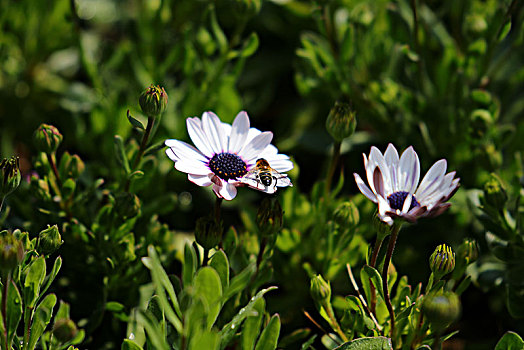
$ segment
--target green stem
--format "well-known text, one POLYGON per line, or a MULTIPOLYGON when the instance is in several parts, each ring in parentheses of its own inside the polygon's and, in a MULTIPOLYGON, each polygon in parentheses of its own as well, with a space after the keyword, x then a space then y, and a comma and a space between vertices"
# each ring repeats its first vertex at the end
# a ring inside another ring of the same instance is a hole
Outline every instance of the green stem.
POLYGON ((209 249, 205 248, 204 248, 203 255, 202 266, 206 266, 208 265, 209 257, 209 249))
POLYGON ((329 193, 331 189, 332 180, 337 166, 340 155, 341 147, 341 142, 335 142, 333 148, 334 146, 333 154, 328 171, 326 178, 325 185, 325 195, 327 199, 329 197, 329 193))
POLYGON ((1 213, 3 206, 5 198, 5 196, 2 196, 0 200, 0 213, 1 213))
POLYGON ((6 279, 1 282, 3 282, 2 295, 2 318, 4 326, 4 332, 0 335, 2 335, 2 341, 3 349, 7 350, 11 347, 7 343, 7 309, 7 298, 8 288, 10 281, 10 275, 11 277, 10 271, 7 275, 6 279))
MULTIPOLYGON (((383 242, 386 236, 377 236, 377 239, 375 243, 370 261, 370 266, 374 268, 375 268, 376 264, 376 261, 383 242)), ((370 309, 373 314, 375 314, 376 310, 376 290, 372 282, 370 280, 370 309)))
MULTIPOLYGON (((155 118, 153 117, 148 117, 148 120, 147 124, 146 129, 144 132, 141 143, 139 148, 138 153, 133 164, 132 171, 135 171, 138 166, 139 165, 144 153, 147 146, 152 129, 154 124, 155 118)), ((125 185, 125 192, 128 192, 130 187, 131 181, 130 177, 128 178, 125 185)))
POLYGON ((391 328, 391 339, 393 340, 394 336, 395 320, 395 316, 393 308, 391 303, 389 291, 388 286, 388 271, 392 256, 395 246, 398 235, 401 225, 395 223, 393 227, 391 235, 389 241, 386 255, 383 267, 382 277, 384 294, 386 305, 390 316, 391 328))
POLYGON ((413 32, 413 44, 415 51, 418 55, 417 68, 417 77, 419 81, 419 88, 422 89, 423 78, 422 77, 423 70, 422 59, 422 54, 420 46, 419 37, 419 22, 417 6, 417 0, 411 0, 411 3, 414 27, 413 32))
POLYGON ((330 304, 329 304, 324 308, 330 320, 331 320, 332 326, 337 333, 342 339, 345 342, 350 341, 342 330, 339 324, 334 315, 333 309, 332 308, 330 304))
POLYGON ((218 196, 215 202, 214 210, 215 222, 218 224, 220 222, 221 218, 221 206, 223 199, 224 198, 220 198, 218 196))
POLYGON ((54 175, 56 179, 59 188, 60 186, 61 188, 61 181, 59 173, 57 168, 55 159, 55 155, 53 154, 46 153, 46 156, 51 167, 54 175))

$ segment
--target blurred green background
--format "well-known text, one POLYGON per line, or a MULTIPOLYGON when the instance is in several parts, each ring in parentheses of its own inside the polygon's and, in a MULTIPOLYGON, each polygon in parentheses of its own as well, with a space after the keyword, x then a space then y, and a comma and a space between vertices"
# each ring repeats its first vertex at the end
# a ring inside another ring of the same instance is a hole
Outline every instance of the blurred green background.
MULTIPOLYGON (((253 127, 274 132, 274 142, 281 152, 291 155, 298 167, 291 173, 297 192, 308 194, 317 180, 325 176, 333 143, 323 124, 335 101, 349 102, 358 115, 357 133, 342 143, 342 164, 346 180, 340 196, 355 198, 361 212, 362 235, 371 243, 374 236, 369 224, 374 208, 359 195, 351 173, 364 174, 361 154, 376 144, 383 152, 390 141, 400 150, 412 144, 419 155, 423 172, 438 159, 447 158, 449 170, 457 171, 462 187, 452 200, 453 208, 443 216, 402 230, 394 259, 398 271, 409 276, 410 282, 424 281, 430 270, 426 260, 438 243, 458 245, 465 236, 480 241, 482 258, 477 264, 475 283, 462 298, 464 310, 455 342, 456 348, 491 348, 506 329, 524 333, 523 319, 510 316, 506 304, 505 264, 491 254, 485 238, 486 229, 478 219, 478 194, 491 172, 499 173, 519 214, 524 140, 524 3, 517 1, 328 0, 308 1, 284 0, 159 0, 143 1, 79 0, 29 1, 0 0, 0 156, 20 155, 23 175, 29 177, 34 169, 33 131, 42 123, 54 124, 64 136, 63 149, 81 156, 87 167, 79 182, 86 188, 100 177, 110 184, 121 178, 121 170, 114 153, 113 136, 118 133, 129 145, 139 138, 126 119, 126 110, 142 121, 137 97, 151 83, 163 85, 170 98, 153 143, 169 138, 188 140, 184 119, 210 109, 229 123, 241 109, 248 112, 253 127)), ((161 150, 148 165, 145 178, 133 186, 144 207, 135 232, 147 237, 151 217, 170 228, 156 243, 165 245, 164 251, 174 251, 182 234, 193 231, 195 220, 211 210, 213 198, 211 191, 192 185, 184 174, 176 172, 161 150)), ((287 285, 282 285, 278 296, 268 295, 268 309, 282 314, 284 335, 299 326, 311 326, 300 312, 311 307, 306 273, 287 285), (305 290, 294 295, 293 310, 286 310, 288 299, 281 296, 296 288, 305 290)), ((76 251, 67 251, 68 237, 63 235, 65 245, 59 253, 65 257, 65 280, 58 295, 72 304, 72 318, 88 318, 90 305, 77 306, 80 299, 90 300, 100 280, 81 279, 83 260, 74 262, 76 251)), ((63 219, 39 211, 27 188, 9 201, 10 213, 3 226, 36 232, 63 219)), ((237 198, 224 206, 226 222, 237 225, 243 220, 240 208, 253 211, 259 195, 241 189, 237 198)), ((116 321, 105 319, 111 328, 92 327, 92 344, 120 344, 126 329, 116 321)), ((285 269, 277 265, 286 262, 291 253, 275 251, 275 284, 287 280, 285 269)), ((332 283, 340 295, 353 292, 342 272, 332 283)), ((133 307, 137 297, 130 297, 128 307, 133 307)), ((284 225, 293 229, 293 219, 284 225)), ((173 270, 179 268, 171 257, 173 270)), ((125 287, 115 295, 125 295, 125 287)))

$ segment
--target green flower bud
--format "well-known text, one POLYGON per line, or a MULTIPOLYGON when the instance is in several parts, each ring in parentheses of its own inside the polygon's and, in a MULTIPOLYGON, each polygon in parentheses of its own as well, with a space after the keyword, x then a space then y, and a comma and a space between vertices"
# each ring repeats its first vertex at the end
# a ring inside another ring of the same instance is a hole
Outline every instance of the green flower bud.
POLYGON ((63 139, 63 137, 60 133, 57 128, 51 125, 45 124, 41 124, 34 134, 34 139, 35 145, 38 151, 50 154, 55 152, 59 146, 63 139))
POLYGON ((217 223, 215 219, 211 216, 205 216, 198 219, 196 223, 195 232, 195 236, 196 242, 206 249, 211 249, 217 246, 220 242, 222 238, 223 231, 223 227, 221 222, 217 223))
POLYGON ((7 196, 17 189, 20 183, 21 179, 21 174, 19 168, 19 157, 12 157, 9 159, 3 159, 0 163, 0 199, 7 196))
POLYGON ((477 242, 473 239, 466 238, 459 247, 457 253, 457 260, 462 261, 467 265, 471 264, 477 260, 479 255, 479 251, 477 242))
POLYGON ((354 133, 356 126, 356 114, 350 107, 348 103, 343 103, 337 101, 332 109, 331 109, 326 121, 326 128, 335 141, 340 142, 345 138, 349 137, 354 133))
POLYGON ((168 100, 168 96, 163 87, 151 85, 140 95, 139 102, 141 108, 144 113, 149 117, 155 118, 161 115, 165 110, 167 106, 168 100))
POLYGON ((359 212, 357 208, 352 201, 347 201, 340 204, 335 210, 333 214, 333 221, 343 228, 354 227, 358 224, 359 220, 359 212))
POLYGON ((61 157, 59 167, 59 171, 60 175, 64 178, 77 178, 85 169, 85 164, 77 154, 71 155, 66 151, 61 157))
POLYGON ((123 192, 116 195, 115 202, 115 209, 120 218, 125 219, 133 218, 139 214, 141 206, 139 198, 135 194, 127 192, 123 192))
POLYGON ((23 245, 21 241, 15 238, 14 234, 4 231, 0 235, 0 271, 3 276, 11 271, 18 266, 21 262, 24 256, 24 250, 23 245))
POLYGON ((322 306, 326 305, 330 302, 331 296, 331 290, 330 283, 325 281, 321 275, 317 275, 311 278, 310 288, 310 292, 312 297, 314 301, 318 302, 322 306))
POLYGON ((458 296, 454 293, 450 291, 440 291, 436 292, 433 292, 425 296, 422 305, 422 312, 429 321, 432 327, 437 333, 442 331, 459 318, 461 311, 461 304, 458 296))
POLYGON ((274 198, 265 197, 262 201, 258 209, 256 220, 257 225, 262 235, 271 235, 276 233, 280 231, 282 227, 283 223, 283 212, 280 204, 278 200, 274 198))
POLYGON ((57 225, 49 226, 48 224, 48 228, 44 230, 39 233, 38 244, 37 251, 42 255, 49 255, 55 252, 63 243, 61 236, 58 229, 57 225))
POLYGON ((495 174, 491 172, 490 178, 484 185, 484 199, 487 204, 497 209, 502 210, 507 202, 508 198, 506 191, 500 178, 495 174))
POLYGON ((480 151, 481 151, 481 158, 483 161, 486 167, 487 167, 493 171, 500 168, 502 166, 503 160, 501 152, 496 149, 494 145, 490 143, 482 147, 480 151))
POLYGON ((484 33, 488 27, 486 20, 482 15, 478 14, 472 14, 474 15, 469 15, 466 17, 465 26, 466 32, 473 37, 477 37, 484 33))
POLYGON ((58 319, 54 324, 52 332, 53 334, 60 343, 66 343, 74 339, 78 333, 77 325, 70 319, 58 319))
POLYGON ((447 274, 453 271, 455 267, 455 254, 450 247, 444 244, 438 246, 430 257, 429 260, 430 267, 436 278, 438 280, 447 274))

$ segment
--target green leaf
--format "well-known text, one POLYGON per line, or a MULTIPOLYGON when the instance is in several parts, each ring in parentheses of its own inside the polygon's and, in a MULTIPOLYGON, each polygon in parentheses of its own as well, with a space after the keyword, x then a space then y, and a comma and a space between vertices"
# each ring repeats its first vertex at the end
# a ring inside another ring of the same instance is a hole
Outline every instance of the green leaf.
POLYGON ((275 313, 271 318, 268 324, 264 329, 256 346, 255 350, 273 350, 277 347, 281 324, 279 315, 275 313))
POLYGON ((240 56, 243 57, 248 57, 254 54, 258 48, 259 44, 259 40, 258 35, 254 32, 252 32, 247 40, 244 44, 242 48, 240 56))
POLYGON ((28 345, 27 349, 33 349, 38 341, 45 330, 51 319, 54 307, 56 303, 57 299, 54 294, 49 294, 43 299, 37 307, 34 314, 32 322, 30 336, 28 345))
POLYGON ((471 276, 466 276, 461 282, 458 286, 455 291, 456 294, 460 296, 468 287, 471 283, 471 276))
POLYGON ((212 31, 219 46, 219 49, 222 54, 226 52, 228 48, 228 42, 226 37, 224 33, 220 27, 217 20, 215 8, 213 7, 210 12, 211 26, 212 31))
POLYGON ((220 349, 222 350, 226 347, 231 340, 242 323, 247 317, 253 315, 255 311, 254 308, 256 303, 258 299, 262 298, 264 294, 272 290, 278 289, 274 286, 273 286, 266 289, 259 291, 255 296, 251 298, 250 302, 235 315, 231 321, 224 326, 220 332, 220 340, 221 338, 220 349))
POLYGON ((133 127, 143 130, 145 130, 145 128, 142 123, 138 120, 136 119, 132 116, 131 115, 129 110, 127 110, 127 118, 129 122, 130 122, 133 127))
POLYGON ((110 301, 105 304, 105 308, 107 311, 114 312, 121 312, 125 309, 124 305, 118 302, 114 301, 110 301))
MULTIPOLYGON (((7 294, 7 343, 11 344, 15 336, 18 325, 21 319, 23 310, 22 305, 22 299, 18 289, 12 280, 8 287, 7 294)), ((0 300, 3 300, 3 296, 1 296, 0 300)))
POLYGON ((141 347, 133 341, 129 339, 124 339, 124 340, 121 346, 121 350, 143 350, 143 348, 141 347))
POLYGON ((62 198, 66 199, 71 197, 73 195, 76 188, 76 183, 72 178, 68 178, 62 185, 62 193, 61 191, 62 198))
POLYGON ((203 330, 200 332, 196 332, 191 338, 189 346, 189 350, 201 350, 199 349, 214 350, 218 348, 220 341, 218 333, 214 330, 203 330))
POLYGON ((511 29, 511 21, 508 21, 504 26, 500 32, 498 39, 500 41, 501 41, 506 38, 506 37, 509 33, 511 29))
POLYGON ((502 337, 496 345, 495 350, 520 350, 524 349, 524 342, 522 338, 516 333, 507 331, 502 337))
POLYGON ((154 246, 150 245, 148 248, 148 258, 142 258, 142 261, 147 268, 150 269, 153 282, 158 296, 167 318, 180 334, 183 330, 183 326, 180 320, 182 316, 176 294, 174 288, 160 262, 154 246), (169 301, 166 294, 169 296, 169 301))
POLYGON ((190 244, 186 244, 184 247, 184 259, 182 273, 182 282, 184 286, 188 286, 192 284, 193 277, 196 271, 197 265, 197 261, 196 252, 190 244))
POLYGON ((380 296, 384 301, 385 299, 384 292, 382 283, 382 279, 378 271, 374 268, 368 265, 364 265, 363 269, 362 270, 367 277, 369 279, 370 279, 378 292, 380 296))
POLYGON ((70 307, 68 303, 61 301, 60 300, 59 307, 59 308, 56 314, 55 315, 54 320, 55 322, 60 319, 69 319, 70 317, 70 307))
POLYGON ((389 350, 393 349, 390 339, 385 337, 372 337, 368 338, 362 338, 351 341, 343 344, 334 350, 389 350))
POLYGON ((197 273, 193 282, 195 290, 195 295, 200 297, 207 302, 208 309, 207 322, 208 329, 212 329, 211 328, 219 314, 221 307, 220 300, 222 296, 222 287, 220 278, 217 272, 211 267, 207 266, 200 269, 197 273))
POLYGON ((140 170, 136 170, 129 174, 127 178, 130 180, 142 178, 144 176, 144 172, 140 170))
POLYGON ((160 142, 154 144, 150 146, 146 149, 144 153, 144 157, 148 155, 156 153, 159 150, 165 147, 164 141, 160 141, 160 142))
POLYGON ((127 157, 122 137, 118 135, 114 135, 114 147, 117 160, 118 161, 120 165, 122 165, 127 175, 131 172, 131 171, 128 158, 127 157))
POLYGON ((248 316, 245 322, 242 331, 241 338, 242 350, 253 350, 255 344, 260 332, 260 327, 262 322, 262 318, 264 314, 265 306, 265 301, 262 297, 255 302, 252 310, 256 311, 256 316, 255 314, 248 316))
POLYGON ((50 273, 45 279, 44 285, 41 291, 41 294, 44 294, 48 289, 56 277, 61 268, 62 262, 62 258, 58 256, 55 260, 53 267, 50 273))
POLYGON ((137 320, 144 328, 148 336, 147 338, 151 343, 153 349, 160 350, 169 350, 170 348, 166 342, 166 340, 162 332, 161 328, 152 315, 140 311, 137 315, 137 320))
POLYGON ((209 262, 209 266, 213 267, 218 274, 220 278, 222 285, 222 290, 226 290, 229 285, 229 264, 228 259, 226 255, 223 250, 217 250, 209 262))
POLYGON ((39 298, 40 294, 40 288, 43 282, 46 272, 45 258, 41 257, 34 260, 33 261, 26 271, 26 276, 25 276, 23 292, 24 303, 27 308, 33 308, 39 298))
POLYGON ((256 266, 255 263, 252 263, 234 277, 231 280, 228 288, 224 293, 223 302, 227 301, 230 297, 245 289, 256 270, 256 266))

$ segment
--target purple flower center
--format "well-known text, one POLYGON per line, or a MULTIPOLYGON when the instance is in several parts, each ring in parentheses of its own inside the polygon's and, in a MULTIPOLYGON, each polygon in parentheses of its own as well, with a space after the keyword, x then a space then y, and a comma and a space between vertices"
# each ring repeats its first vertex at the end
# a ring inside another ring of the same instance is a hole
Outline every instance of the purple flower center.
MULTIPOLYGON (((391 194, 387 197, 387 199, 391 208, 394 209, 398 210, 402 210, 404 203, 406 199, 409 194, 409 192, 403 191, 399 191, 391 194)), ((416 199, 414 195, 412 195, 412 199, 410 207, 408 211, 416 207, 420 207, 420 204, 416 199)))
POLYGON ((209 160, 208 165, 211 171, 222 179, 228 181, 226 180, 235 179, 241 177, 247 173, 247 165, 238 155, 224 152, 216 154, 209 160))

